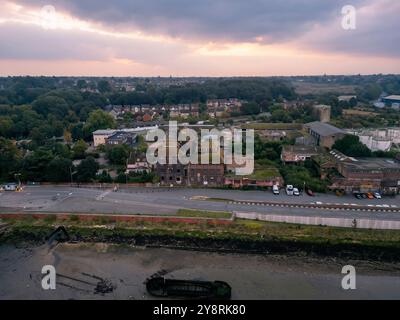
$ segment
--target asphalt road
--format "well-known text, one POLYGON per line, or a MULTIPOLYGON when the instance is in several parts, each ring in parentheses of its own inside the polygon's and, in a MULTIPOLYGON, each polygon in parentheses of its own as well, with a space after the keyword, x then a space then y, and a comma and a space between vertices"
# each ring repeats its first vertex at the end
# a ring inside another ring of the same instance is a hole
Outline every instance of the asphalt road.
POLYGON ((258 212, 256 213, 310 216, 337 217, 356 219, 364 218, 382 220, 400 220, 400 212, 378 212, 383 207, 400 209, 400 198, 366 199, 359 200, 351 196, 338 197, 331 194, 319 194, 314 197, 304 195, 297 197, 284 194, 277 196, 267 191, 242 191, 205 189, 151 188, 138 188, 120 189, 117 193, 111 190, 47 186, 34 186, 25 188, 23 192, 0 192, 0 212, 19 211, 25 211, 77 213, 98 213, 171 215, 181 208, 220 211, 258 212), (219 198, 230 199, 234 201, 270 201, 282 203, 282 206, 263 206, 231 203, 222 201, 208 201, 200 200, 199 197, 219 198), (317 208, 296 208, 284 206, 293 203, 308 204, 312 203, 325 204, 343 204, 343 209, 332 210, 317 208), (372 207, 367 211, 358 211, 350 209, 355 205, 369 205, 372 207))

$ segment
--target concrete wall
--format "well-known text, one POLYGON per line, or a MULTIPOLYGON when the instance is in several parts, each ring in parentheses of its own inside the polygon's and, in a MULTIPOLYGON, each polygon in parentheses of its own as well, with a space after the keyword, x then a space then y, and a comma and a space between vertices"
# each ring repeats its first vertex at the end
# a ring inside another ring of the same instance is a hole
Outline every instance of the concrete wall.
POLYGON ((330 218, 320 217, 291 216, 279 215, 270 215, 255 213, 234 212, 235 218, 275 222, 280 222, 297 224, 314 225, 320 225, 338 227, 356 228, 369 229, 381 229, 400 230, 400 221, 379 220, 363 219, 330 218))

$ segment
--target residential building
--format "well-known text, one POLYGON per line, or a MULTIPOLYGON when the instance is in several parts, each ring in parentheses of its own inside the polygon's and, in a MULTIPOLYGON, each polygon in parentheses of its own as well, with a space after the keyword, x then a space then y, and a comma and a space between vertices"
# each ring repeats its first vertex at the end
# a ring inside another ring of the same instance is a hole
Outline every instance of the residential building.
POLYGON ((108 129, 104 130, 98 130, 94 132, 93 133, 93 137, 94 147, 96 147, 100 145, 106 144, 106 139, 114 134, 115 134, 116 130, 112 129, 108 129))
POLYGON ((340 102, 344 101, 345 102, 349 102, 353 99, 357 99, 357 96, 355 95, 343 95, 338 97, 338 101, 340 102))
POLYGON ((391 95, 381 98, 381 101, 387 105, 393 107, 393 105, 398 106, 400 103, 400 95, 391 95))
POLYGON ((151 172, 151 168, 148 162, 144 161, 139 161, 133 164, 128 164, 127 167, 126 173, 149 173, 151 172))
POLYGON ((138 134, 121 131, 117 131, 112 135, 106 138, 105 141, 107 145, 120 145, 124 144, 132 146, 137 143, 137 135, 138 134))
POLYGON ((222 186, 224 183, 224 164, 189 164, 187 168, 188 176, 188 186, 222 186))
POLYGON ((154 171, 159 178, 161 185, 186 185, 187 183, 188 171, 186 166, 181 164, 158 164, 154 166, 154 171))

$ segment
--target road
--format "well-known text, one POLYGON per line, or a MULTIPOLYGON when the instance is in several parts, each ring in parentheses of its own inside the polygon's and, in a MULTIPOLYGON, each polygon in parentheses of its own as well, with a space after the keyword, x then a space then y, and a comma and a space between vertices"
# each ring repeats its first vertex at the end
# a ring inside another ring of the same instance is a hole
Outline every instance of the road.
POLYGON ((138 188, 120 189, 117 193, 111 190, 49 186, 33 186, 25 188, 23 192, 4 192, 0 194, 0 212, 21 211, 32 212, 95 213, 135 214, 151 214, 170 215, 175 214, 177 210, 182 208, 217 211, 233 211, 306 216, 316 216, 358 219, 363 218, 381 220, 400 220, 400 212, 381 212, 387 208, 400 209, 400 198, 366 199, 359 200, 351 196, 338 197, 331 194, 319 194, 314 197, 303 195, 299 197, 289 196, 282 193, 278 197, 267 191, 240 191, 230 190, 175 188, 138 188), (330 204, 341 204, 342 208, 334 210, 319 208, 295 207, 288 206, 295 203, 307 205, 311 203, 330 204), (283 206, 269 206, 246 204, 252 201, 271 201, 279 203, 283 206), (201 197, 229 199, 233 201, 244 201, 245 203, 232 203, 225 201, 200 200, 201 197), (360 211, 353 209, 355 205, 371 206, 368 210, 360 211))

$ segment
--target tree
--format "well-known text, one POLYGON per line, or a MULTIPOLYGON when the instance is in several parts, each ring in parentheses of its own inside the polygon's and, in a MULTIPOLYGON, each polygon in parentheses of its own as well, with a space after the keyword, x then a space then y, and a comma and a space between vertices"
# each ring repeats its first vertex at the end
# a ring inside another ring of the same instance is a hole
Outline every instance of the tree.
POLYGON ((54 159, 54 155, 52 151, 45 147, 40 147, 30 155, 25 157, 22 162, 22 174, 24 179, 30 181, 44 181, 45 179, 48 164, 54 159))
POLYGON ((372 154, 370 150, 369 150, 367 146, 361 143, 359 137, 354 135, 346 135, 346 136, 339 140, 335 142, 335 143, 332 147, 332 148, 337 150, 348 156, 355 157, 370 157, 372 154))
POLYGON ((97 180, 101 183, 111 183, 112 181, 112 179, 108 172, 105 170, 103 170, 101 174, 97 176, 97 180))
POLYGON ((59 119, 61 119, 67 115, 69 107, 65 99, 55 96, 47 95, 49 96, 43 96, 34 101, 32 105, 33 110, 37 112, 39 114, 46 116, 49 114, 53 114, 54 115, 59 119))
POLYGON ((84 140, 78 140, 74 145, 72 149, 73 153, 73 158, 76 159, 81 159, 85 158, 85 153, 88 147, 88 146, 84 140))
POLYGON ((96 177, 97 171, 99 170, 99 166, 95 159, 92 157, 87 157, 86 159, 82 160, 82 161, 79 165, 78 164, 76 177, 78 182, 92 182, 96 177))
POLYGON ((253 102, 249 103, 246 103, 242 105, 241 109, 241 113, 244 115, 252 115, 259 114, 260 112, 260 107, 257 103, 253 102))
POLYGON ((118 145, 114 146, 108 146, 106 153, 108 159, 112 164, 121 165, 125 165, 127 159, 129 155, 129 150, 128 146, 124 145, 118 145))
POLYGON ((12 130, 14 125, 13 121, 10 117, 6 116, 8 117, 0 117, 0 136, 9 137, 12 135, 12 130))
POLYGON ((95 131, 101 129, 108 129, 115 128, 116 124, 115 120, 114 119, 111 115, 104 111, 99 109, 94 111, 90 113, 86 123, 84 127, 84 131, 86 135, 90 135, 91 134, 95 131))
POLYGON ((70 181, 70 170, 72 170, 72 163, 70 159, 62 158, 57 156, 52 160, 49 163, 46 170, 46 180, 50 182, 65 182, 70 181))
POLYGON ((97 85, 98 90, 102 93, 106 93, 111 91, 112 89, 110 83, 106 80, 100 80, 97 85))
POLYGON ((6 180, 12 177, 12 172, 18 168, 19 163, 21 159, 21 155, 18 149, 11 141, 4 138, 0 136, 0 180, 6 180))
POLYGON ((72 142, 72 136, 71 132, 65 129, 63 134, 64 140, 66 143, 71 144, 72 142))

